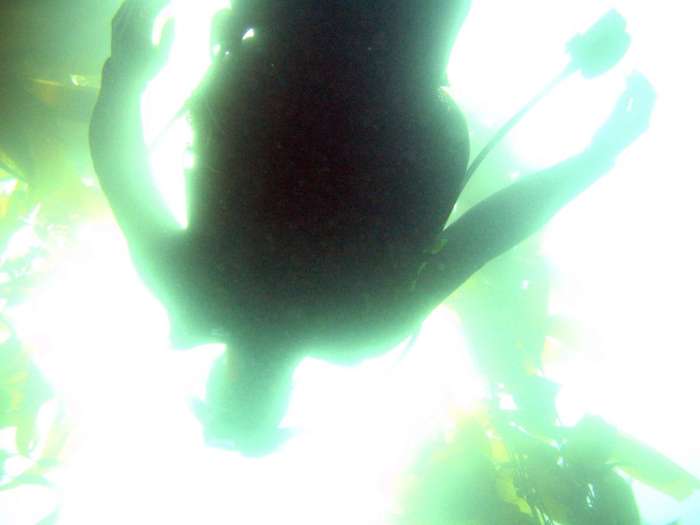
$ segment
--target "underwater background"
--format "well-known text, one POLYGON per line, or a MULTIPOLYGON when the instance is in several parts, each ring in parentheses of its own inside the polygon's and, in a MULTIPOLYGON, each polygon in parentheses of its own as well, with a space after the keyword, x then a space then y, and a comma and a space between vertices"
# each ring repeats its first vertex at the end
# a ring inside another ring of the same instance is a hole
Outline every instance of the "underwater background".
MULTIPOLYGON (((630 72, 643 72, 658 93, 650 130, 621 156, 614 170, 566 208, 540 233, 486 266, 426 320, 415 343, 349 369, 309 359, 298 369, 291 406, 285 421, 296 434, 278 453, 251 460, 232 452, 205 447, 190 401, 202 396, 208 369, 223 349, 215 346, 174 353, 169 347, 167 315, 139 281, 91 168, 86 129, 99 85, 99 70, 109 51, 109 23, 120 2, 16 1, 0 8, 0 342, 0 524, 169 523, 314 523, 362 524, 635 523, 635 517, 581 521, 566 506, 602 498, 603 492, 583 471, 562 470, 576 456, 582 464, 619 466, 619 477, 631 483, 643 524, 700 523, 700 429, 697 424, 700 275, 697 128, 700 118, 698 61, 700 8, 688 0, 659 3, 635 1, 475 0, 451 58, 449 90, 468 115, 473 153, 567 64, 566 43, 614 7, 625 17, 633 45, 619 65, 598 79, 568 78, 527 115, 486 160, 458 203, 455 214, 522 176, 555 163, 582 149, 610 112, 630 72), (555 408, 560 426, 574 430, 563 441, 540 430, 538 418, 555 408), (514 517, 486 518, 500 504, 514 517), (502 419, 532 440, 509 436, 502 419)), ((176 217, 186 224, 183 172, 194 161, 186 152, 192 133, 185 118, 173 118, 207 68, 210 19, 225 0, 174 0, 168 9, 178 24, 171 62, 145 93, 143 118, 148 142, 158 139, 151 158, 154 174, 176 217)), ((623 488, 617 487, 610 512, 630 502, 623 488)))

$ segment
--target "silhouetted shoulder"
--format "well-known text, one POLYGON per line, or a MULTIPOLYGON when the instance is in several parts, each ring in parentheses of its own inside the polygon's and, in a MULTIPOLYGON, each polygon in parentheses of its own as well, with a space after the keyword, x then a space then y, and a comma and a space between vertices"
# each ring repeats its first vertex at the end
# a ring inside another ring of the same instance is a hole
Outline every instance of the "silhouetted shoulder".
POLYGON ((401 76, 403 82, 410 79, 413 83, 422 78, 431 83, 442 84, 451 49, 469 10, 472 0, 445 0, 440 2, 420 0, 353 1, 349 0, 268 0, 264 1, 244 0, 234 7, 235 28, 233 38, 238 41, 250 29, 254 29, 270 42, 275 42, 280 53, 301 52, 312 60, 321 58, 365 69, 380 67, 386 76, 401 76))
MULTIPOLYGON (((203 282, 201 288, 220 294, 220 301, 209 299, 205 318, 216 318, 212 310, 224 311, 232 320, 217 319, 218 326, 239 327, 264 322, 264 330, 293 333, 300 339, 338 341, 340 327, 347 327, 346 333, 355 334, 373 318, 384 318, 386 326, 406 323, 387 319, 416 317, 401 306, 424 259, 442 229, 461 189, 469 153, 467 125, 458 107, 440 92, 451 46, 467 13, 469 1, 449 0, 445 2, 337 0, 241 1, 229 19, 231 55, 219 55, 191 110, 195 139, 192 150, 200 161, 190 177, 190 232, 201 240, 206 260, 189 268, 206 267, 204 274, 192 270, 191 282, 203 282), (250 28, 255 31, 253 38, 241 39, 250 28)), ((351 336, 353 346, 361 345, 351 336)))

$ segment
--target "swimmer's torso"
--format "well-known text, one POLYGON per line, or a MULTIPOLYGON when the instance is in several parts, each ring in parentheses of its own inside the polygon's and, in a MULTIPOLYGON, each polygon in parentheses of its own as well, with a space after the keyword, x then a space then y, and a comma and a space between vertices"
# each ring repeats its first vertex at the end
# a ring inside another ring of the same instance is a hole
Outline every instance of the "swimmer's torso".
MULTIPOLYGON (((314 333, 321 338, 337 336, 340 326, 367 326, 369 320, 394 315, 421 264, 454 205, 466 167, 468 150, 466 126, 457 106, 438 90, 444 78, 423 66, 427 59, 414 46, 435 55, 426 45, 411 41, 411 19, 403 2, 386 2, 384 8, 360 8, 353 2, 306 2, 295 3, 294 11, 283 6, 292 2, 268 3, 268 10, 251 15, 241 27, 255 29, 255 36, 242 41, 212 69, 209 87, 203 90, 194 115, 195 153, 202 153, 191 178, 191 229, 197 252, 207 260, 193 266, 207 268, 205 288, 214 289, 208 304, 220 303, 218 324, 252 323, 314 333), (316 9, 330 3, 343 4, 342 13, 316 9), (223 119, 236 125, 220 125, 223 119)), ((425 34, 414 31, 417 40, 430 40, 425 34)))

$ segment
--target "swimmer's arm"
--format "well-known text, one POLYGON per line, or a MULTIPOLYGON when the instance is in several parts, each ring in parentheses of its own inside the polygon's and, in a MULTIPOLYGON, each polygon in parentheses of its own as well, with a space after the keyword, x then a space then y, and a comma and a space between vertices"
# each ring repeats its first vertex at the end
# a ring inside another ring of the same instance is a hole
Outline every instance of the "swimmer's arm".
POLYGON ((543 171, 526 176, 474 206, 443 232, 443 248, 429 260, 416 282, 416 300, 423 303, 423 309, 432 309, 445 299, 475 272, 488 262, 516 245, 541 229, 558 211, 593 184, 613 167, 617 156, 647 129, 655 98, 653 90, 645 78, 637 76, 630 79, 628 90, 620 98, 612 115, 595 136, 590 146, 580 154, 543 171))
POLYGON ((149 82, 164 65, 168 57, 174 34, 172 21, 166 24, 159 44, 154 45, 150 39, 155 20, 168 0, 125 0, 112 20, 111 43, 111 55, 104 67, 101 87, 89 130, 90 147, 95 171, 117 221, 127 239, 134 260, 151 263, 164 257, 174 258, 173 250, 181 244, 184 236, 169 212, 150 174, 148 152, 145 144, 141 121, 141 96, 149 82))
POLYGON ((145 144, 141 120, 141 97, 143 85, 131 77, 128 71, 111 57, 103 69, 102 85, 92 118, 89 133, 90 147, 94 168, 103 191, 113 211, 116 220, 129 241, 139 243, 169 235, 177 230, 177 225, 168 210, 150 174, 148 151, 145 144))
POLYGON ((141 85, 132 83, 132 78, 109 60, 104 69, 102 85, 89 130, 90 145, 94 168, 117 223, 125 237, 133 264, 141 277, 154 294, 162 301, 173 299, 172 287, 175 282, 179 289, 188 289, 191 283, 186 279, 186 269, 193 252, 188 246, 192 236, 186 231, 181 230, 169 211, 151 176, 148 152, 145 144, 141 122, 141 85))
POLYGON ((151 31, 155 18, 168 0, 125 0, 112 21, 112 36, 111 55, 104 67, 101 88, 89 129, 89 141, 95 171, 118 224, 125 235, 133 262, 142 277, 160 299, 167 297, 173 283, 184 289, 191 283, 184 283, 183 268, 189 267, 189 254, 195 252, 187 247, 191 236, 180 230, 175 220, 171 215, 151 176, 141 120, 141 96, 149 82, 165 63, 172 40, 172 24, 166 25, 160 45, 154 46, 151 41, 151 31))

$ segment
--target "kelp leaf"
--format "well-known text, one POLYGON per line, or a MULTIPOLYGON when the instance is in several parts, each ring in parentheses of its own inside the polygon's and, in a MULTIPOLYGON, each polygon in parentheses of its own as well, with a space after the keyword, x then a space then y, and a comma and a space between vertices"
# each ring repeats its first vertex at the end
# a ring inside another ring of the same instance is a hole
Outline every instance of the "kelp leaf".
POLYGON ((459 423, 452 438, 446 442, 434 443, 427 447, 411 471, 412 482, 407 493, 402 498, 404 509, 400 524, 461 525, 536 525, 533 515, 528 514, 529 508, 525 502, 519 498, 513 485, 513 471, 504 467, 499 469, 493 457, 493 440, 477 417, 471 417, 459 423))
POLYGON ((47 487, 53 487, 53 483, 46 478, 46 470, 41 464, 33 464, 17 476, 13 477, 5 484, 0 487, 0 491, 5 491, 26 485, 35 485, 47 487))
POLYGON ((0 427, 16 427, 16 433, 15 438, 17 450, 24 456, 30 455, 37 441, 37 431, 35 421, 42 406, 53 397, 53 392, 41 373, 28 356, 17 339, 12 337, 0 346, 0 427))
POLYGON ((11 179, 23 179, 23 176, 21 170, 9 155, 0 147, 0 180, 11 179))
POLYGON ((551 429, 555 425, 557 416, 556 399, 560 386, 544 377, 536 375, 527 374, 509 383, 508 387, 518 408, 518 421, 527 428, 541 432, 551 429))
MULTIPOLYGON (((57 113, 60 117, 78 121, 89 122, 90 116, 97 100, 98 91, 97 87, 64 83, 52 80, 34 78, 26 81, 23 86, 26 92, 32 95, 49 109, 57 113)), ((78 82, 82 80, 89 84, 91 80, 86 77, 75 74, 73 81, 78 82)))
POLYGON ((562 455, 565 461, 579 469, 594 471, 607 463, 613 463, 634 478, 679 500, 685 499, 696 490, 700 490, 700 480, 652 448, 628 436, 623 435, 599 417, 585 416, 568 434, 566 444, 563 448, 562 455))
POLYGON ((694 492, 700 489, 700 480, 672 461, 654 449, 630 437, 620 435, 617 442, 617 446, 614 452, 614 458, 617 465, 628 474, 634 478, 680 501, 688 497, 694 492))
POLYGON ((6 491, 27 485, 35 485, 47 487, 52 487, 51 482, 43 476, 35 474, 21 474, 21 475, 13 479, 6 484, 0 486, 0 491, 6 491))
POLYGON ((498 432, 503 436, 504 442, 519 465, 519 476, 515 481, 518 497, 530 507, 534 505, 553 519, 562 523, 567 523, 571 516, 573 506, 584 499, 579 488, 568 476, 558 463, 559 457, 559 451, 546 439, 532 435, 512 425, 506 425, 498 428, 498 432))
POLYGON ((30 456, 38 442, 38 430, 34 417, 28 417, 19 423, 16 428, 15 440, 17 449, 20 454, 26 457, 30 456))
POLYGON ((609 525, 640 525, 641 517, 632 488, 628 482, 620 476, 612 469, 605 469, 602 476, 594 482, 593 517, 593 522, 609 525))
POLYGON ((46 470, 59 466, 61 463, 61 459, 64 454, 72 432, 72 427, 69 420, 62 411, 53 422, 50 427, 39 457, 36 463, 46 470))
POLYGON ((531 509, 526 499, 524 499, 516 484, 515 476, 517 471, 513 468, 508 468, 504 467, 497 470, 496 483, 496 490, 499 497, 504 502, 517 507, 520 512, 531 516, 531 509))
POLYGON ((584 495, 579 484, 575 483, 557 463, 549 458, 536 457, 530 459, 527 463, 527 477, 526 481, 535 498, 532 502, 536 505, 552 519, 560 523, 571 523, 576 509, 580 508, 584 495))
POLYGON ((566 438, 566 443, 562 450, 562 456, 566 462, 583 469, 596 471, 606 464, 611 460, 618 443, 618 431, 598 416, 585 416, 573 428, 568 430, 566 438))

